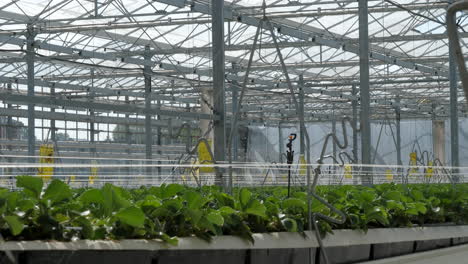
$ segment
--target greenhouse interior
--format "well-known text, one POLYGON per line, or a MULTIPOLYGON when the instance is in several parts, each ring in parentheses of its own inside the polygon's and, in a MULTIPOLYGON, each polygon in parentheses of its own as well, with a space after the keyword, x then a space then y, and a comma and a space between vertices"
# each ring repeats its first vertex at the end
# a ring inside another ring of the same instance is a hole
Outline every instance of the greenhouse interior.
POLYGON ((468 73, 465 62, 468 52, 468 1, 401 0, 0 0, 0 263, 110 263, 297 264, 394 263, 468 263, 468 73))

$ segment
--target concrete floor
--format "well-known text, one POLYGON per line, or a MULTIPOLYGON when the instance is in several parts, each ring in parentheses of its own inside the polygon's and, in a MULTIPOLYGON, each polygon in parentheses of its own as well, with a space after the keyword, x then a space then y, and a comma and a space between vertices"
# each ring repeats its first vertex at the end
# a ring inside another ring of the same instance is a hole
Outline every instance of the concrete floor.
POLYGON ((453 247, 428 251, 402 256, 379 260, 367 262, 361 262, 367 264, 468 264, 468 245, 462 245, 453 247))

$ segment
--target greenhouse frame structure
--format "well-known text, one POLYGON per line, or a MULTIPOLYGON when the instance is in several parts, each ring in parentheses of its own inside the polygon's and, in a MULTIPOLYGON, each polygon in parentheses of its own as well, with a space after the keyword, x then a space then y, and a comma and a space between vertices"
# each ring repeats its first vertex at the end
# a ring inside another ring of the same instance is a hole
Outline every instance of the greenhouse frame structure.
MULTIPOLYGON (((239 125, 296 126, 303 120, 308 124, 321 121, 331 122, 335 133, 336 122, 348 116, 359 130, 353 129, 353 156, 363 164, 373 164, 370 121, 388 119, 395 120, 395 141, 398 165, 402 164, 400 119, 420 119, 433 120, 435 129, 434 152, 441 151, 445 131, 443 120, 450 120, 450 166, 459 167, 459 117, 466 117, 454 58, 451 54, 445 29, 445 14, 449 3, 437 1, 347 1, 257 1, 117 0, 9 1, 0 2, 0 55, 2 116, 5 120, 2 154, 10 162, 16 162, 15 155, 27 155, 32 163, 37 162, 41 144, 59 141, 58 147, 68 149, 62 155, 72 157, 104 157, 106 149, 116 149, 108 158, 137 157, 150 163, 167 159, 167 153, 185 152, 176 131, 186 123, 201 130, 198 134, 212 140, 214 158, 218 161, 228 161, 228 142, 232 132, 232 149, 234 160, 238 159, 239 135, 230 125, 238 113, 239 125), (67 135, 73 131, 72 142, 62 143, 56 138, 59 133, 67 135), (16 137, 19 121, 28 125, 23 138, 16 137), (299 101, 299 108, 295 107, 289 89, 291 85, 299 101), (123 134, 121 142, 115 142, 117 132, 123 134), (269 22, 258 29, 263 20, 269 22)), ((459 28, 466 27, 465 14, 457 18, 459 28)), ((300 154, 305 154, 304 132, 302 130, 300 154)), ((463 32, 461 36, 463 41, 467 35, 463 32)))

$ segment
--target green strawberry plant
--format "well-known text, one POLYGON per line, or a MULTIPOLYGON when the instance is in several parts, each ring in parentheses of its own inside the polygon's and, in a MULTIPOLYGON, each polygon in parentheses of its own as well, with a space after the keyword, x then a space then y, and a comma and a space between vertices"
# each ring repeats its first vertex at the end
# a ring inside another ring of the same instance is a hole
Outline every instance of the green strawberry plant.
MULTIPOLYGON (((216 236, 227 235, 239 236, 253 242, 252 234, 266 232, 298 232, 303 233, 308 225, 307 194, 304 187, 294 187, 290 198, 285 187, 268 187, 236 188, 231 196, 215 186, 205 186, 194 188, 175 184, 129 189, 106 184, 100 188, 89 188, 73 189, 63 182, 55 179, 46 185, 40 177, 28 176, 18 176, 16 180, 17 190, 12 191, 0 188, 0 232, 6 240, 49 240, 72 241, 79 239, 158 239, 172 245, 177 245, 177 237, 186 237, 195 236, 207 241, 216 236)), ((347 215, 346 223, 339 225, 320 220, 318 226, 321 232, 331 232, 335 229, 355 229, 366 230, 370 228, 389 227, 406 227, 448 223, 455 224, 468 224, 468 184, 419 184, 409 185, 383 184, 371 187, 357 186, 318 186, 317 193, 347 215)), ((312 200, 312 211, 335 217, 329 209, 317 200, 312 200)))

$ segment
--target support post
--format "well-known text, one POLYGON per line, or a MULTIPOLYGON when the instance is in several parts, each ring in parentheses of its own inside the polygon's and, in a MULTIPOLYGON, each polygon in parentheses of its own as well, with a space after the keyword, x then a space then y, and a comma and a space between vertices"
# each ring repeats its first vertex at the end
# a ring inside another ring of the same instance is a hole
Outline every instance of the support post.
MULTIPOLYGON (((395 115, 396 129, 396 143, 397 161, 397 165, 402 166, 402 162, 401 145, 401 114, 400 103, 400 99, 398 96, 396 99, 395 115)), ((399 168, 398 171, 399 175, 403 172, 402 168, 399 168)))
MULTIPOLYGON (((95 127, 94 118, 95 114, 94 109, 89 109, 90 117, 90 123, 89 121, 90 128, 90 132, 89 130, 90 136, 90 141, 92 145, 91 150, 92 157, 95 157, 96 155, 96 146, 94 145, 95 141, 95 127)), ((93 67, 91 70, 91 90, 89 93, 89 101, 93 101, 94 95, 94 78, 95 74, 94 69, 93 67)))
POLYGON ((278 128, 279 142, 279 163, 283 163, 284 162, 283 158, 284 150, 284 146, 285 144, 283 140, 283 136, 281 124, 281 119, 278 124, 278 128))
MULTIPOLYGON (((353 126, 354 128, 358 128, 358 105, 357 92, 356 85, 352 85, 352 94, 355 98, 352 102, 352 110, 353 120, 352 118, 353 126)), ((353 140, 352 138, 353 144, 353 158, 355 163, 358 163, 358 133, 356 129, 353 129, 353 140)))
MULTIPOLYGON (((158 174, 161 178, 162 174, 161 161, 161 154, 162 154, 161 150, 162 140, 162 134, 161 127, 162 126, 158 125, 157 130, 157 144, 158 148, 157 152, 158 156, 158 165, 159 165, 157 169, 158 173, 158 174)), ((159 110, 161 107, 161 101, 159 100, 157 100, 157 105, 159 110)), ((159 123, 161 120, 161 115, 157 115, 157 119, 159 123)))
MULTIPOLYGON (((226 155, 225 124, 225 59, 224 48, 225 44, 224 39, 224 1, 216 0, 211 1, 212 7, 212 24, 213 68, 213 114, 219 117, 219 120, 214 121, 214 138, 213 142, 214 150, 214 155, 217 161, 224 161, 226 155)), ((216 175, 217 184, 222 184, 222 176, 219 172, 220 175, 216 175)))
MULTIPOLYGON (((371 164, 371 138, 370 115, 370 96, 369 73, 369 47, 368 24, 368 0, 359 0, 359 46, 360 68, 360 86, 361 108, 361 116, 360 120, 361 126, 361 142, 362 164, 371 164)), ((372 184, 372 172, 371 168, 366 168, 363 170, 362 181, 364 185, 368 185, 372 184)))
POLYGON ((99 15, 98 2, 98 0, 94 0, 94 16, 96 19, 99 15))
MULTIPOLYGON (((151 121, 152 117, 150 113, 151 105, 151 85, 152 87, 151 78, 151 68, 148 63, 144 67, 144 73, 145 95, 145 107, 146 111, 145 118, 145 138, 146 154, 147 164, 151 164, 152 154, 152 148, 153 142, 151 121)), ((145 48, 144 60, 151 61, 150 47, 148 44, 145 48)), ((148 176, 152 175, 152 167, 148 165, 146 172, 148 176)))
MULTIPOLYGON (((304 91, 304 82, 303 75, 299 75, 299 119, 304 119, 304 96, 305 98, 304 91)), ((300 128, 299 132, 300 136, 300 154, 305 160, 305 133, 304 129, 301 125, 300 128)))
MULTIPOLYGON (((9 142, 10 142, 14 139, 13 132, 13 120, 11 115, 10 115, 8 116, 7 117, 6 136, 6 137, 9 142)), ((13 169, 11 168, 7 168, 4 170, 6 175, 12 176, 12 173, 13 169)), ((10 94, 12 90, 12 84, 11 82, 7 84, 7 90, 10 94)), ((8 144, 7 147, 8 152, 9 150, 9 154, 11 154, 12 148, 11 144, 8 144)), ((8 163, 12 163, 13 161, 14 160, 10 157, 7 158, 8 163)), ((8 109, 12 109, 12 104, 8 102, 7 107, 8 109)))
MULTIPOLYGON (((57 145, 56 132, 57 132, 56 123, 55 119, 51 119, 50 121, 50 125, 51 141, 55 144, 53 145, 57 145)), ((50 94, 52 98, 55 98, 55 87, 53 86, 51 87, 50 88, 50 94)), ((53 107, 50 108, 51 113, 53 113, 55 112, 55 108, 53 107)))
MULTIPOLYGON (((212 94, 212 90, 209 88, 201 88, 201 101, 200 105, 201 113, 212 113, 213 109, 212 104, 213 104, 212 100, 213 98, 212 94)), ((200 120, 200 125, 201 137, 205 137, 209 142, 213 143, 214 130, 210 128, 211 122, 211 121, 207 119, 204 119, 200 120)), ((213 146, 210 147, 213 149, 213 146)))
MULTIPOLYGON (((335 141, 333 139, 332 144, 332 148, 333 164, 337 164, 336 159, 337 161, 337 146, 335 141)), ((336 118, 333 110, 332 122, 332 133, 336 136, 337 136, 336 125, 336 118)), ((335 166, 333 166, 332 170, 331 170, 333 174, 332 177, 334 183, 339 182, 339 181, 337 173, 337 167, 335 166)), ((335 105, 333 103, 333 108, 334 110, 335 105)))
POLYGON ((168 119, 168 142, 167 140, 168 145, 171 145, 173 142, 173 130, 172 119, 168 119))
MULTIPOLYGON (((125 124, 125 142, 127 143, 126 150, 127 155, 130 157, 131 152, 130 147, 132 143, 131 140, 131 135, 130 126, 127 122, 127 124, 125 124)), ((125 167, 126 177, 129 177, 130 173, 130 167, 125 167)), ((127 94, 125 97, 125 102, 128 106, 130 104, 129 97, 127 94)), ((128 120, 130 116, 129 113, 126 113, 125 116, 128 120)), ((130 165, 131 163, 131 161, 127 160, 125 164, 130 165)))
MULTIPOLYGON (((213 97, 212 90, 209 88, 201 88, 201 113, 205 113, 207 114, 213 111, 212 103, 213 97)), ((200 120, 200 129, 201 135, 199 136, 206 138, 210 145, 212 152, 214 147, 213 144, 214 131, 211 127, 211 121, 206 119, 202 119, 204 120, 200 120)), ((212 172, 200 170, 200 179, 207 178, 212 178, 212 172)), ((215 184, 221 184, 216 177, 215 184)))
MULTIPOLYGON (((332 148, 332 153, 334 160, 333 158, 333 163, 336 164, 337 154, 337 146, 335 141, 333 141, 332 148)), ((336 118, 334 113, 333 111, 332 126, 332 133, 335 135, 337 135, 336 126, 336 118)), ((334 109, 334 104, 333 107, 334 109)))
MULTIPOLYGON (((34 81, 35 75, 34 61, 35 53, 33 43, 34 43, 35 33, 32 25, 28 23, 27 28, 27 36, 26 46, 27 44, 26 52, 27 74, 27 80, 28 78, 27 87, 27 96, 33 97, 35 93, 35 85, 34 81)), ((35 105, 29 102, 28 107, 28 155, 32 157, 28 158, 32 164, 36 161, 32 156, 35 156, 35 116, 34 111, 35 105)))
POLYGON ((455 58, 455 52, 451 45, 449 45, 449 72, 450 94, 450 132, 451 166, 453 167, 452 172, 454 181, 458 181, 458 167, 460 166, 459 159, 459 149, 458 112, 458 85, 457 70, 457 66, 455 58))
MULTIPOLYGON (((231 92, 232 90, 232 104, 231 102, 232 108, 232 117, 233 117, 237 114, 238 110, 237 108, 238 104, 238 90, 239 85, 237 81, 232 81, 231 92)), ((234 134, 232 140, 233 140, 232 145, 232 151, 233 161, 237 161, 238 159, 239 138, 238 128, 234 128, 234 134)))

